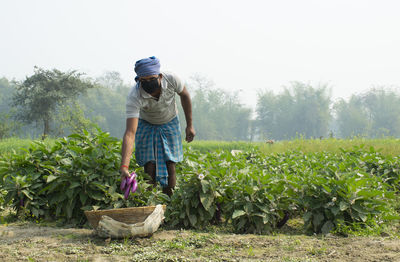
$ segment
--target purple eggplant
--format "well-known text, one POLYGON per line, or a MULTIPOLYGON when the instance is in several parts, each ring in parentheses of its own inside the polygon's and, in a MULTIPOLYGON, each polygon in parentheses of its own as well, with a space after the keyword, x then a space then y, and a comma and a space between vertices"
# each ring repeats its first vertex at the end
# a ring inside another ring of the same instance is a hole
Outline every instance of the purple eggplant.
POLYGON ((135 179, 135 178, 133 175, 127 178, 127 183, 128 185, 132 185, 132 184, 135 179))
POLYGON ((136 176, 137 176, 135 172, 132 172, 130 175, 131 177, 136 178, 136 176))
POLYGON ((127 180, 128 179, 124 178, 121 180, 121 183, 120 188, 122 192, 124 189, 125 189, 127 180))
POLYGON ((128 199, 130 192, 131 185, 129 184, 127 184, 126 187, 124 195, 125 200, 126 199, 128 199))
POLYGON ((138 185, 136 180, 134 180, 131 187, 131 192, 134 193, 135 193, 136 190, 138 185))

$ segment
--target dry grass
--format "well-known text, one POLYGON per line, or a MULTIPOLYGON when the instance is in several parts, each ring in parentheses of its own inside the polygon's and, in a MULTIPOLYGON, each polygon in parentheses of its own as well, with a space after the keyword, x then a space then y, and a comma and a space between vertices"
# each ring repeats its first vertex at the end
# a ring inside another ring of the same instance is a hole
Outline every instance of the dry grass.
POLYGON ((266 143, 260 146, 260 150, 266 153, 281 153, 286 152, 290 150, 296 150, 301 151, 305 153, 326 151, 329 152, 340 152, 340 149, 350 150, 356 147, 363 147, 368 150, 372 147, 377 151, 385 155, 397 156, 400 155, 400 139, 389 138, 375 139, 356 138, 352 139, 341 139, 332 138, 328 139, 298 139, 287 141, 279 141, 272 144, 266 143))

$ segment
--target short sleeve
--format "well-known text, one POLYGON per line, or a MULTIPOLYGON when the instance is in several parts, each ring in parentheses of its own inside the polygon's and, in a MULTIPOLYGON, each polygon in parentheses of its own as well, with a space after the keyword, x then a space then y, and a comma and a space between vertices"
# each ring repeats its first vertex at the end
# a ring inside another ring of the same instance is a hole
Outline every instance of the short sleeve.
POLYGON ((184 87, 184 85, 181 79, 175 74, 168 72, 169 73, 164 73, 165 77, 166 76, 168 82, 172 85, 175 92, 179 94, 180 93, 183 91, 184 87))
POLYGON ((183 91, 184 87, 182 80, 177 76, 175 75, 173 75, 173 77, 175 80, 175 90, 177 93, 181 93, 183 91))
POLYGON ((140 108, 139 94, 137 88, 137 86, 134 86, 131 90, 127 98, 126 107, 126 118, 139 118, 140 108))

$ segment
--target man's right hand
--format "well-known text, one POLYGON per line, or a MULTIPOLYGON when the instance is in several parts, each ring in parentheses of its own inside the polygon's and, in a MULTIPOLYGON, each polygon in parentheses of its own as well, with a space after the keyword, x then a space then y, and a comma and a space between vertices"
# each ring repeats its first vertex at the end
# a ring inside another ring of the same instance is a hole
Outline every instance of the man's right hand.
POLYGON ((121 181, 127 177, 131 176, 130 175, 128 168, 123 167, 123 168, 120 169, 121 179, 121 181))

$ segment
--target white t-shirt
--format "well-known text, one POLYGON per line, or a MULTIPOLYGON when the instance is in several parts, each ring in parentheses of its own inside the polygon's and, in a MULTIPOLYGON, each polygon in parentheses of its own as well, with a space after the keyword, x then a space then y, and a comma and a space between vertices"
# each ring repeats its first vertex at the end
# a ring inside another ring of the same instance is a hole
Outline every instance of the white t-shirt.
POLYGON ((183 91, 184 86, 181 80, 175 75, 171 73, 162 72, 161 86, 162 90, 158 101, 153 97, 142 89, 139 82, 131 89, 127 98, 126 109, 126 118, 138 118, 143 119, 152 124, 164 124, 170 122, 177 114, 177 107, 175 99, 175 94, 183 91))

